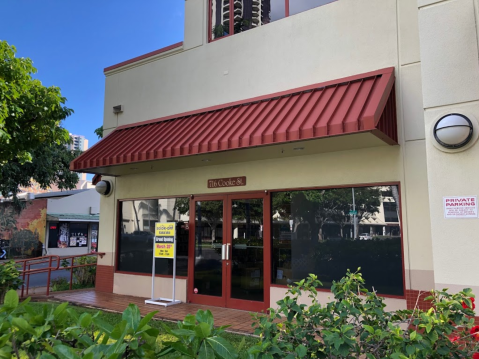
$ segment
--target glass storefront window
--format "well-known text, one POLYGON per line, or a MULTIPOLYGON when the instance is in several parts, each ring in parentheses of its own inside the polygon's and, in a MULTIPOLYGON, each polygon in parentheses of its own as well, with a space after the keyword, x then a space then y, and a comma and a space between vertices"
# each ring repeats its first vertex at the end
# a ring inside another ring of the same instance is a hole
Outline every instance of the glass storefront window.
POLYGON ((334 280, 339 280, 348 270, 355 271, 359 266, 369 288, 374 288, 379 294, 403 295, 403 278, 400 225, 399 220, 399 199, 397 186, 383 186, 379 187, 369 187, 295 191, 272 193, 272 284, 290 284, 304 278, 310 273, 316 274, 325 288, 329 288, 334 280), (386 221, 390 218, 398 219, 394 224, 386 221), (382 193, 391 193, 391 197, 384 197, 382 193))
MULTIPOLYGON (((121 215, 119 228, 118 265, 117 269, 121 271, 139 273, 151 273, 153 256, 153 241, 156 222, 176 222, 177 256, 176 276, 187 276, 188 259, 189 217, 189 198, 171 198, 166 199, 124 201, 121 205, 121 215)), ((160 275, 173 275, 173 260, 164 258, 156 259, 155 272, 160 275)))

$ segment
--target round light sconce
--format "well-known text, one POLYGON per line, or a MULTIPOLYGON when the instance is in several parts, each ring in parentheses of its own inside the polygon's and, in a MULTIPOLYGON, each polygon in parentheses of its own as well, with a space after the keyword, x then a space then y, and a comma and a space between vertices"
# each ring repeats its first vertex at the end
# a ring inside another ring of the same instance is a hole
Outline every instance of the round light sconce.
POLYGON ((109 196, 112 192, 113 186, 111 182, 109 181, 102 180, 95 185, 95 190, 101 195, 105 196, 109 196))
POLYGON ((433 131, 434 137, 438 144, 447 149, 458 149, 467 145, 473 139, 473 123, 469 118, 461 114, 453 113, 444 116, 439 119, 434 126, 433 131))

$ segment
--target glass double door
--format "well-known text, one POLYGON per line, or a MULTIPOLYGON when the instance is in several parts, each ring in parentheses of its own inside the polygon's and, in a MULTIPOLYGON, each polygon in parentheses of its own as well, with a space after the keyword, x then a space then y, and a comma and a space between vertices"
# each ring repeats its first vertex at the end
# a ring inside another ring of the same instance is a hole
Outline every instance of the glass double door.
POLYGON ((189 271, 188 297, 192 303, 196 303, 255 311, 265 310, 269 305, 269 289, 267 283, 269 268, 266 264, 269 251, 269 242, 264 238, 270 238, 264 225, 266 216, 265 207, 267 193, 259 194, 209 196, 195 197, 190 205, 190 211, 194 209, 194 213, 189 219, 194 221, 194 231, 190 231, 189 271))

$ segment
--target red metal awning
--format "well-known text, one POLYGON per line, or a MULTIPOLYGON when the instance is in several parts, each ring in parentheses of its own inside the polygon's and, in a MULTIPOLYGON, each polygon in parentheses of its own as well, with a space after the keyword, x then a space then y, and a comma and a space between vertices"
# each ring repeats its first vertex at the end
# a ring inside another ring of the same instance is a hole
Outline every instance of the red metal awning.
POLYGON ((397 144, 397 131, 394 83, 394 67, 377 71, 246 100, 119 127, 72 162, 70 166, 70 170, 81 171, 102 167, 156 160, 283 143, 365 132, 370 132, 392 146, 397 144))

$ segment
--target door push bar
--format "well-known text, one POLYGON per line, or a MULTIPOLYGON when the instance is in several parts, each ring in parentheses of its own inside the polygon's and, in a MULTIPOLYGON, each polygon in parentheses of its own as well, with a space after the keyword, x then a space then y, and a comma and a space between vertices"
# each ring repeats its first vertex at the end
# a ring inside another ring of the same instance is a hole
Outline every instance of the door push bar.
POLYGON ((230 244, 223 244, 222 247, 222 260, 229 260, 230 244))

